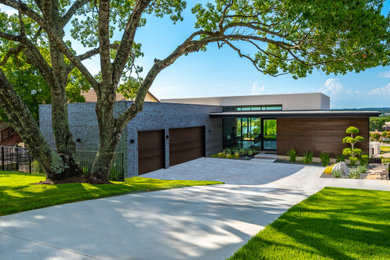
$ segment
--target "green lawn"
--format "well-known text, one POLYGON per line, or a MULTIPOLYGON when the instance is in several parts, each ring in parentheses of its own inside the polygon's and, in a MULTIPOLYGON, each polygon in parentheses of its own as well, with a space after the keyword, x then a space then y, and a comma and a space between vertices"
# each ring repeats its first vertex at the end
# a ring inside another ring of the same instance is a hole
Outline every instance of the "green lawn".
POLYGON ((381 146, 380 148, 381 152, 387 152, 385 153, 390 152, 390 146, 381 146))
POLYGON ((294 206, 250 240, 247 244, 237 251, 231 259, 390 259, 390 192, 333 188, 324 188, 323 190, 294 206))
POLYGON ((210 181, 168 180, 162 180, 138 177, 129 178, 122 182, 113 182, 114 184, 93 185, 84 183, 75 183, 51 185, 41 185, 33 184, 45 180, 44 174, 29 174, 13 172, 0 172, 0 216, 33 209, 56 205, 66 203, 104 197, 128 193, 166 189, 176 188, 189 186, 204 185, 221 184, 221 182, 210 181))

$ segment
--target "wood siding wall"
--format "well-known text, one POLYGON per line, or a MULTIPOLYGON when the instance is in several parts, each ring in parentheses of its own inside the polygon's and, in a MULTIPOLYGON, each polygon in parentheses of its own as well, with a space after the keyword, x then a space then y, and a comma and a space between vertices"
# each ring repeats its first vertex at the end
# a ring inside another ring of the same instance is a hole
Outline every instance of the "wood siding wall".
POLYGON ((369 118, 363 117, 357 117, 355 118, 281 118, 277 119, 277 155, 286 155, 289 149, 293 148, 298 151, 298 155, 303 155, 305 151, 313 152, 314 156, 318 157, 322 153, 328 153, 333 157, 334 157, 342 153, 343 148, 349 147, 341 142, 346 135, 345 130, 350 126, 356 126, 360 131, 360 136, 364 137, 364 141, 360 143, 357 147, 362 149, 364 154, 368 154, 369 148, 369 118))

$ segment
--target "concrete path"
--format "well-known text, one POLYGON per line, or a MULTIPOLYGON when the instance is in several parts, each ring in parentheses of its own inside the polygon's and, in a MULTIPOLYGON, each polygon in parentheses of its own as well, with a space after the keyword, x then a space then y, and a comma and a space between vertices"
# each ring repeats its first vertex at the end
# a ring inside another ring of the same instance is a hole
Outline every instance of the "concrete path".
POLYGON ((212 158, 203 158, 149 174, 144 177, 196 179, 212 179, 225 181, 231 184, 199 187, 189 187, 180 189, 134 194, 62 205, 0 217, 0 259, 224 259, 230 256, 254 235, 292 206, 326 186, 331 186, 390 190, 389 181, 375 181, 320 179, 323 168, 310 166, 304 167, 296 165, 273 163, 261 160, 241 161, 212 158))

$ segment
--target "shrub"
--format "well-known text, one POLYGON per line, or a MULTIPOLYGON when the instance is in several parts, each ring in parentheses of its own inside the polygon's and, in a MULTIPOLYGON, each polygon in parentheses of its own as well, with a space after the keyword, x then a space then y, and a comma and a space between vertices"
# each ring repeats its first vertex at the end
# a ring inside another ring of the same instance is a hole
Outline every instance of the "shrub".
POLYGON ((382 164, 390 164, 390 158, 382 158, 381 161, 382 164))
POLYGON ((355 148, 355 145, 359 142, 363 141, 365 139, 361 136, 358 136, 359 130, 358 128, 351 126, 346 129, 346 133, 349 134, 349 135, 343 138, 342 142, 348 144, 352 147, 343 149, 343 153, 344 155, 348 155, 352 157, 354 157, 358 155, 362 152, 361 149, 355 148))
POLYGON ((320 156, 321 160, 321 164, 323 167, 327 166, 330 162, 330 158, 328 153, 322 153, 320 156))
POLYGON ((241 153, 238 151, 234 153, 234 158, 240 158, 241 153))
POLYGON ((375 133, 371 133, 371 136, 372 140, 377 141, 379 141, 380 140, 381 134, 377 133, 379 132, 373 132, 375 133))
POLYGON ((358 166, 357 169, 359 172, 360 173, 366 173, 367 172, 367 168, 366 165, 360 165, 362 166, 358 166))
POLYGON ((344 162, 345 160, 345 155, 341 154, 337 156, 336 163, 339 162, 344 162))
POLYGON ((295 149, 293 148, 288 151, 288 155, 290 159, 290 162, 296 162, 296 157, 297 153, 295 149))
POLYGON ((360 160, 359 158, 360 165, 368 165, 369 160, 369 156, 367 155, 361 155, 360 160))
POLYGON ((304 163, 307 164, 311 164, 313 159, 313 153, 311 152, 305 152, 304 159, 304 163))
POLYGON ((332 176, 336 178, 340 178, 341 177, 341 173, 338 169, 336 172, 335 170, 332 174, 332 176))
POLYGON ((253 149, 249 149, 251 150, 248 150, 247 154, 248 156, 252 156, 255 152, 253 149))
POLYGON ((357 157, 349 157, 350 163, 351 166, 355 166, 358 159, 357 157))
POLYGON ((330 165, 332 166, 327 166, 324 171, 325 174, 330 175, 332 174, 332 170, 334 165, 330 165))
POLYGON ((360 173, 358 169, 352 169, 349 174, 349 176, 348 174, 349 178, 354 179, 356 179, 360 177, 360 173))
POLYGON ((34 160, 31 164, 31 171, 34 173, 43 173, 43 169, 42 167, 37 160, 34 160))

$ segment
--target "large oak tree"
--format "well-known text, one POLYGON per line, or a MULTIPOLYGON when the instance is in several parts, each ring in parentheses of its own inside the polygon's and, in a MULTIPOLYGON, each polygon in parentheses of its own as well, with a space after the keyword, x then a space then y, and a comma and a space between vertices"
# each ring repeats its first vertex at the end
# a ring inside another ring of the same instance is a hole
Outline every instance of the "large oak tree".
POLYGON ((0 12, 0 40, 2 44, 0 70, 0 107, 6 114, 10 122, 44 169, 49 180, 58 181, 80 176, 81 170, 77 161, 75 141, 70 131, 68 121, 66 88, 72 73, 86 81, 97 93, 96 111, 100 134, 99 150, 94 161, 89 181, 107 183, 109 171, 121 133, 126 124, 142 110, 145 97, 158 74, 181 57, 194 52, 205 51, 208 44, 216 44, 220 47, 230 48, 241 57, 247 59, 259 72, 273 76, 290 73, 294 78, 304 77, 315 69, 328 73, 346 73, 350 71, 358 72, 367 68, 388 64, 388 19, 381 14, 383 1, 377 0, 342 1, 337 0, 216 0, 209 3, 201 2, 193 5, 192 12, 197 21, 187 38, 166 57, 156 57, 153 65, 143 78, 138 76, 142 69, 137 64, 137 59, 142 53, 141 44, 134 41, 137 30, 147 22, 146 17, 153 15, 159 17, 168 15, 175 23, 183 19, 182 13, 188 4, 182 0, 0 0, 1 4, 15 9, 18 13, 10 16, 0 12), (52 123, 56 146, 56 152, 49 147, 31 113, 17 90, 20 86, 2 71, 8 62, 14 61, 16 57, 22 57, 37 71, 49 87, 52 106, 52 123), (135 100, 125 112, 118 116, 113 113, 117 89, 134 94, 135 100), (101 69, 99 75, 92 75, 82 60, 99 55, 101 69), (65 36, 69 36, 80 43, 90 50, 81 54, 72 48, 72 42, 65 41, 65 36), (113 41, 113 35, 121 33, 119 41, 113 41))

